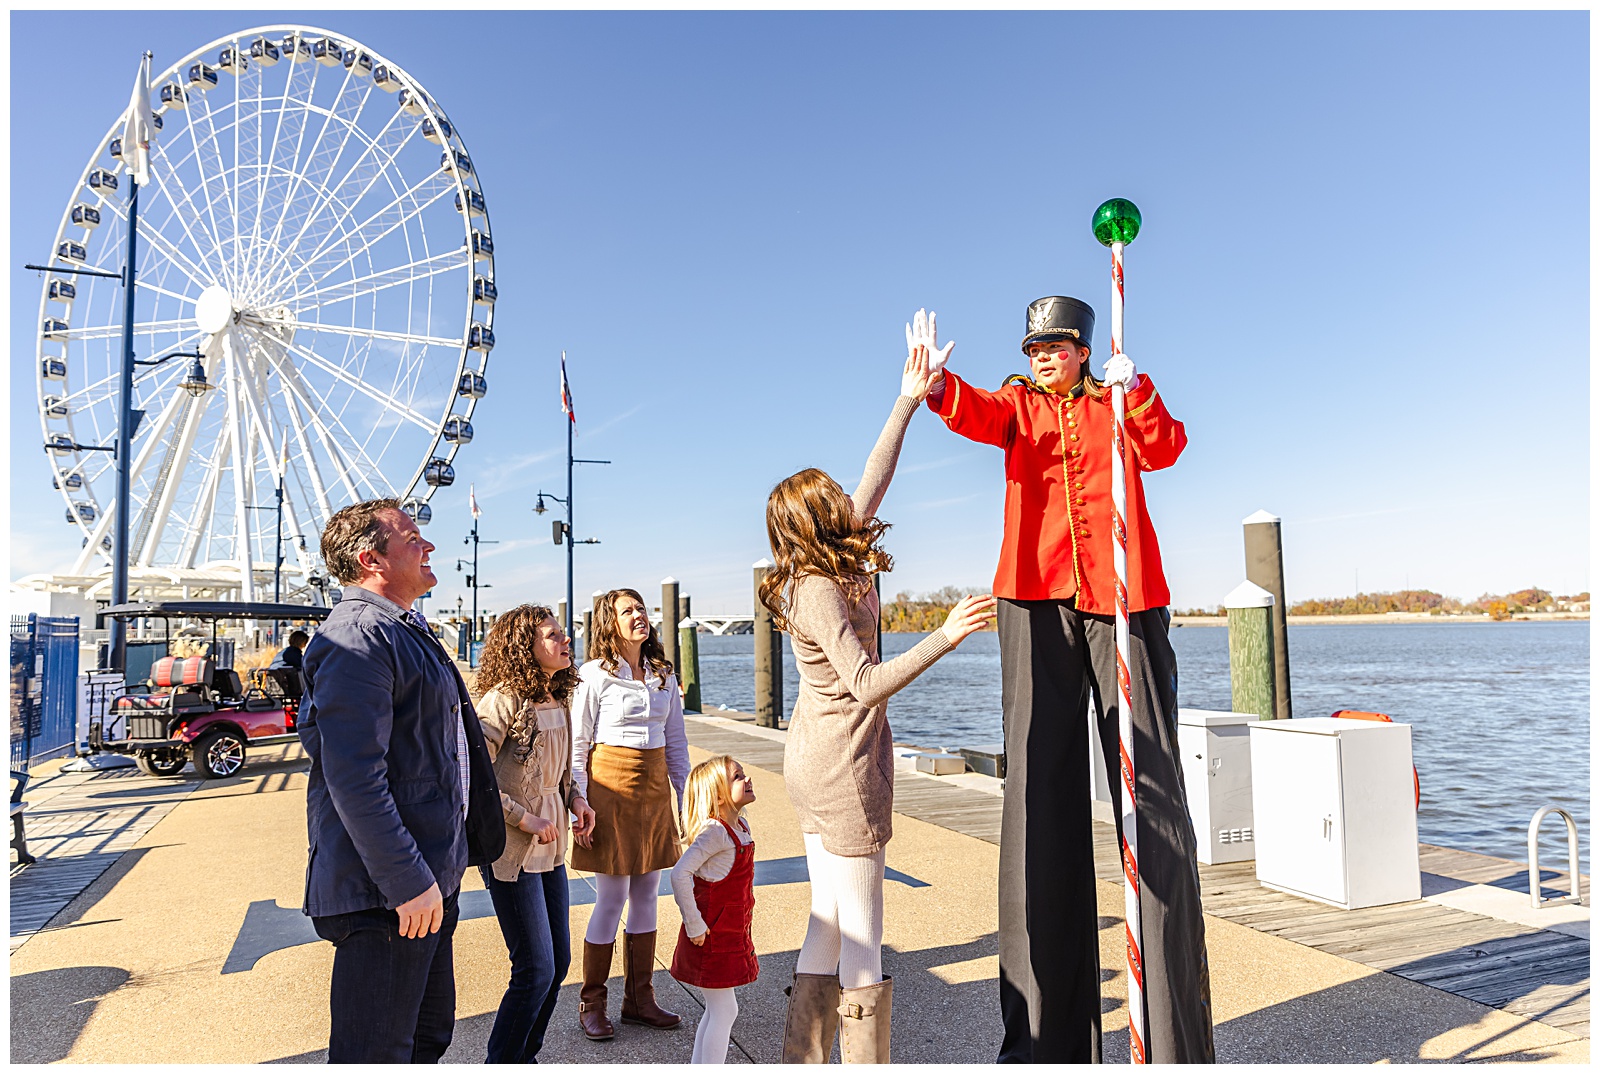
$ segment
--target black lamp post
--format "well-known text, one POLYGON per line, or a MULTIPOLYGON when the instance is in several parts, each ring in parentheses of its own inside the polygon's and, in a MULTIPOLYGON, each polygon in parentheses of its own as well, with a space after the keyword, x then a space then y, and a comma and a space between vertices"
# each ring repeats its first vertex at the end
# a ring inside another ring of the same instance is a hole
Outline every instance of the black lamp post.
MULTIPOLYGON (((472 655, 471 644, 479 640, 478 604, 478 589, 489 588, 493 585, 481 583, 478 565, 478 544, 495 544, 499 541, 480 540, 478 529, 478 520, 475 515, 471 532, 464 540, 464 544, 471 543, 473 550, 471 563, 472 573, 467 576, 467 585, 472 591, 472 623, 469 639, 468 659, 471 665, 472 655)), ((458 557, 457 564, 458 573, 463 569, 464 561, 458 557)))
POLYGON ((563 627, 569 639, 573 635, 574 597, 574 571, 573 546, 577 544, 595 544, 602 543, 597 539, 577 540, 573 538, 573 465, 578 464, 610 465, 610 460, 575 459, 572 454, 573 424, 568 421, 567 452, 567 496, 563 498, 539 491, 533 511, 541 515, 548 510, 544 500, 548 498, 566 507, 566 521, 553 520, 553 543, 562 544, 564 536, 567 550, 566 619, 563 627))

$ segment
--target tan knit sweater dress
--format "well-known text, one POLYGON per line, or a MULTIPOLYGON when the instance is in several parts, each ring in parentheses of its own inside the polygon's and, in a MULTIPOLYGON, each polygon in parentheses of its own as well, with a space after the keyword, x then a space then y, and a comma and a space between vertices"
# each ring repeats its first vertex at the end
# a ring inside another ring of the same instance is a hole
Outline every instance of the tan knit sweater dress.
MULTIPOLYGON (((907 653, 880 664, 877 643, 879 600, 872 588, 851 608, 838 582, 819 576, 804 576, 794 583, 788 606, 791 640, 801 682, 785 744, 784 773, 786 787, 805 833, 820 834, 825 850, 841 857, 868 856, 882 849, 892 835, 893 769, 892 739, 886 712, 886 700, 953 648, 942 630, 936 630, 907 653)), ((858 518, 874 516, 892 477, 905 431, 918 403, 901 395, 874 449, 853 499, 858 518)))

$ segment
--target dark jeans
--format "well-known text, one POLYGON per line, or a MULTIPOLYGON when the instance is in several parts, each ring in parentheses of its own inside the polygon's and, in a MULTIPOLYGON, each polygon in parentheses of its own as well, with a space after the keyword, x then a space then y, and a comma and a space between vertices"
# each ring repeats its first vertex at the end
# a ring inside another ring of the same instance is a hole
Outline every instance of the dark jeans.
POLYGON ((511 959, 511 979, 495 1018, 487 1049, 487 1063, 534 1063, 539 1052, 571 960, 568 881, 565 865, 559 865, 545 873, 521 872, 515 882, 499 881, 486 866, 482 870, 511 959))
MULTIPOLYGON (((1080 613, 1072 601, 1001 601, 998 609, 1007 767, 999 870, 1000 996, 1004 1032, 999 1061, 1079 1063, 1101 1061, 1099 932, 1089 781, 1090 749, 1103 751, 1119 830, 1121 789, 1114 617, 1080 613), (1090 741, 1086 707, 1092 692, 1098 714, 1098 742, 1090 741)), ((1130 615, 1129 674, 1134 736, 1147 1056, 1152 1063, 1214 1062, 1210 991, 1194 837, 1185 797, 1177 738, 1177 663, 1167 635, 1168 614, 1159 607, 1130 615)))
POLYGON ((311 918, 317 934, 335 946, 331 988, 331 1026, 328 1061, 332 1063, 437 1063, 452 1041, 455 1013, 455 986, 453 968, 453 935, 458 921, 458 892, 445 896, 443 922, 437 933, 414 939, 400 937, 398 916, 394 910, 375 909, 311 918))

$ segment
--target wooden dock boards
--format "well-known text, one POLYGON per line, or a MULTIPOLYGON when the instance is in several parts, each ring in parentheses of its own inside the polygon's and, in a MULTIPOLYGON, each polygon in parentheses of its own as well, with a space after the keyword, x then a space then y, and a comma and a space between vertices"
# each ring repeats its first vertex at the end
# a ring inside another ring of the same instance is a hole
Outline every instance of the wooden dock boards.
MULTIPOLYGON (((1426 900, 1347 911, 1260 886, 1252 862, 1199 866, 1204 909, 1209 914, 1588 1038, 1589 1034, 1589 941, 1453 909, 1426 900)), ((904 815, 996 844, 1000 838, 1002 798, 897 770, 895 809, 904 815)), ((1526 891, 1526 866, 1498 858, 1424 844, 1418 849, 1423 872, 1469 884, 1492 884, 1526 891)), ((771 771, 782 771, 782 743, 690 721, 689 738, 694 745, 728 754, 771 771)), ((1121 883, 1120 855, 1114 825, 1094 823, 1096 878, 1121 883)), ((1566 875, 1545 871, 1543 886, 1567 890, 1566 875)))
POLYGON ((175 780, 145 777, 135 769, 112 769, 100 772, 56 776, 57 791, 29 809, 29 843, 37 863, 13 868, 9 879, 10 908, 10 949, 14 950, 53 919, 113 865, 186 796, 201 785, 199 779, 175 780))

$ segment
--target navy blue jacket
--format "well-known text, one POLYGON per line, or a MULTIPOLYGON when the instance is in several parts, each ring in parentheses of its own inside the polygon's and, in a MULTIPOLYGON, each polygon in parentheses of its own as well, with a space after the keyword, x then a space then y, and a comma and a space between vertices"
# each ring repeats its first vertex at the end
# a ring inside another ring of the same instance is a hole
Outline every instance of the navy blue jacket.
POLYGON ((479 723, 458 671, 436 639, 413 624, 397 604, 361 588, 350 585, 307 648, 304 663, 305 696, 298 722, 298 733, 312 761, 307 792, 309 855, 303 912, 323 917, 373 908, 396 908, 437 884, 443 896, 458 890, 467 865, 491 863, 504 851, 505 827, 498 789, 479 723), (470 765, 469 806, 463 819, 456 728, 464 713, 470 765))

